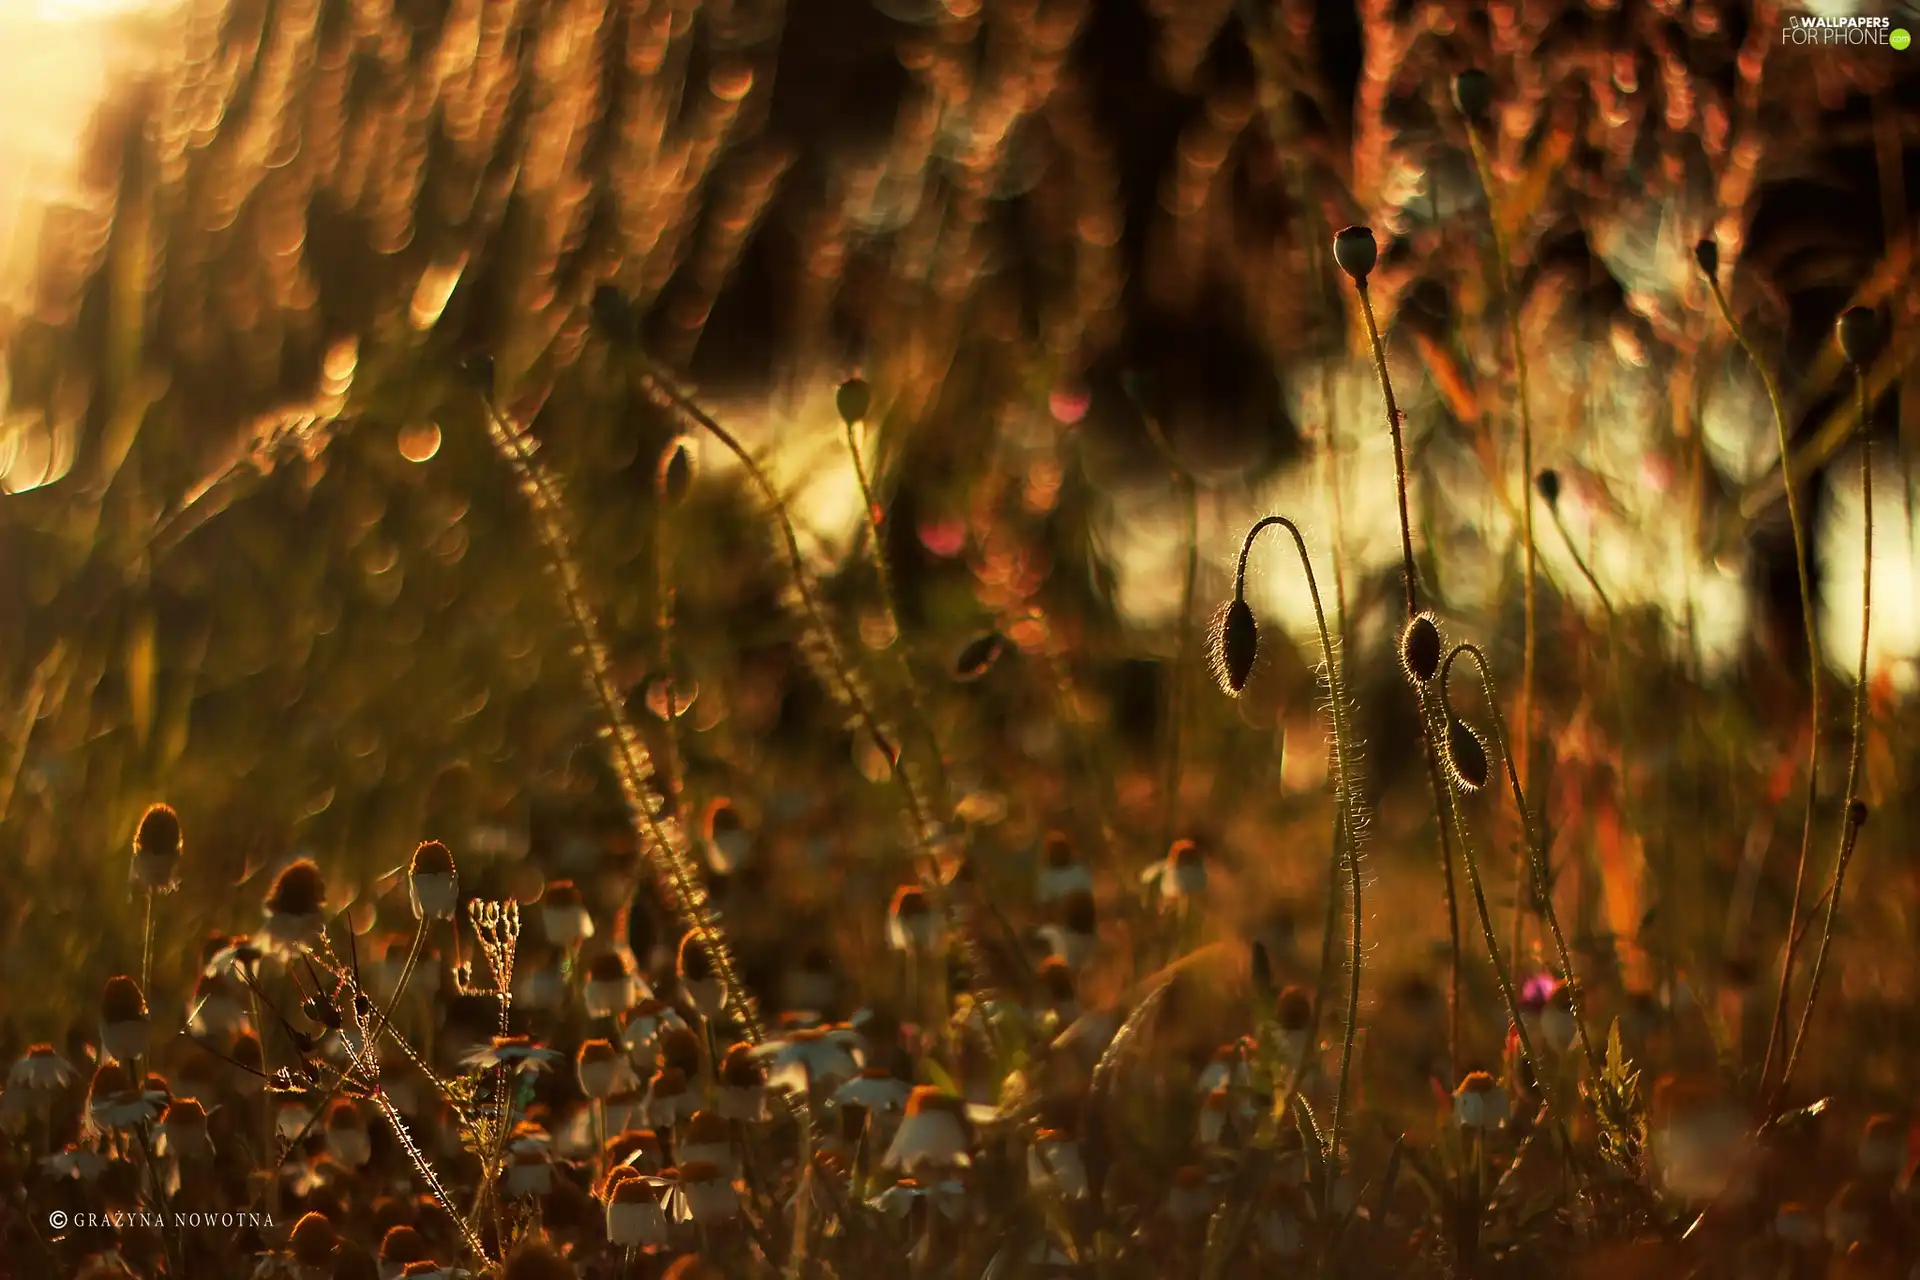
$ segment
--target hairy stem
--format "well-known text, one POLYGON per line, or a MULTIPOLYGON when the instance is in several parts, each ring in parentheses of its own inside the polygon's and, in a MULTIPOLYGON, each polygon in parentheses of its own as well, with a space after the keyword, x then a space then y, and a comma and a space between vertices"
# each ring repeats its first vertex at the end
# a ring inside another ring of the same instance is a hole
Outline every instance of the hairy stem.
MULTIPOLYGON (((1350 966, 1346 1023, 1333 1111, 1325 1157, 1337 1166, 1358 1022, 1362 968, 1362 887, 1359 869, 1359 844, 1363 826, 1354 773, 1354 746, 1337 654, 1328 630, 1322 602, 1304 538, 1293 521, 1278 515, 1264 517, 1255 523, 1244 540, 1236 570, 1235 599, 1243 598, 1247 561, 1255 539, 1265 529, 1279 525, 1291 535, 1308 585, 1325 669, 1333 731, 1336 805, 1340 829, 1336 838, 1336 853, 1344 852, 1350 902, 1350 966)), ((1317 1036, 1317 1020, 1309 1035, 1310 1041, 1317 1036)), ((1330 1175, 1324 1184, 1330 1191, 1334 1180, 1330 1175)))
POLYGON ((1758 1086, 1764 1094, 1777 1047, 1784 1036, 1786 1011, 1791 993, 1795 949, 1818 790, 1821 674, 1818 637, 1809 575, 1807 534, 1792 471, 1790 429, 1776 378, 1759 355, 1737 321, 1717 279, 1709 276, 1709 286, 1714 300, 1731 334, 1761 377, 1776 425, 1783 481, 1795 553, 1796 569, 1808 655, 1810 684, 1809 752, 1806 799, 1801 843, 1794 876, 1786 943, 1782 953, 1779 988, 1769 1029, 1767 1047, 1758 1086))
POLYGON ((1871 611, 1873 539, 1873 511, 1870 438, 1868 432, 1868 405, 1863 372, 1857 366, 1854 371, 1861 433, 1860 481, 1863 507, 1861 628, 1857 670, 1853 694, 1850 751, 1845 796, 1845 818, 1831 882, 1826 892, 1826 911, 1819 945, 1813 965, 1805 1004, 1773 1097, 1776 1104, 1787 1091, 1813 1018, 1834 934, 1846 870, 1855 848, 1863 810, 1856 808, 1865 747, 1871 611))

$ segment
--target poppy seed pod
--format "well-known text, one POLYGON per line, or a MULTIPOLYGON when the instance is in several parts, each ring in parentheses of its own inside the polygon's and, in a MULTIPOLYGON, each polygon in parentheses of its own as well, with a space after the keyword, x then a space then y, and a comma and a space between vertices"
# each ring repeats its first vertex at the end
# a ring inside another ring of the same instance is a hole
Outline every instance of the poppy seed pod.
POLYGON ((409 896, 415 919, 451 919, 455 913, 458 903, 457 871, 450 850, 440 841, 425 841, 416 848, 409 865, 409 896))
POLYGON ((663 507, 676 508, 683 504, 691 489, 694 477, 694 464, 690 440, 684 436, 678 436, 668 443, 658 462, 655 481, 657 498, 663 507))
POLYGON ((1348 226, 1336 234, 1334 242, 1334 255, 1337 265, 1360 286, 1364 287, 1367 279, 1378 261, 1378 247, 1374 234, 1368 226, 1348 226))
POLYGON ((1485 748, 1472 730, 1457 718, 1450 720, 1447 733, 1446 760, 1450 775, 1461 791, 1472 793, 1484 787, 1490 775, 1490 767, 1485 748))
POLYGON ((848 380, 840 385, 836 393, 836 407, 844 423, 851 426, 866 419, 871 407, 871 392, 867 382, 857 377, 848 380))
POLYGON ((1710 236, 1701 239, 1695 246, 1694 254, 1697 265, 1703 274, 1710 279, 1716 279, 1719 263, 1717 242, 1710 236))
POLYGON ((1231 695, 1237 695, 1243 691, 1251 675, 1258 651, 1258 625, 1253 612, 1243 596, 1236 595, 1226 608, 1216 629, 1217 665, 1223 688, 1231 695))
POLYGON ((1836 334, 1839 346, 1848 363, 1857 369, 1866 366, 1877 352, 1880 334, 1879 320, 1872 308, 1854 305, 1842 313, 1836 323, 1836 334))
POLYGON ((1452 90, 1453 99, 1457 107, 1468 121, 1475 124, 1483 122, 1489 114, 1493 97, 1493 82, 1487 72, 1478 68, 1469 68, 1458 74, 1454 80, 1452 90))
POLYGON ((1411 618, 1403 629, 1400 639, 1399 654, 1403 670, 1414 683, 1423 685, 1435 678, 1439 668, 1442 654, 1442 639, 1436 623, 1431 615, 1423 612, 1411 618))

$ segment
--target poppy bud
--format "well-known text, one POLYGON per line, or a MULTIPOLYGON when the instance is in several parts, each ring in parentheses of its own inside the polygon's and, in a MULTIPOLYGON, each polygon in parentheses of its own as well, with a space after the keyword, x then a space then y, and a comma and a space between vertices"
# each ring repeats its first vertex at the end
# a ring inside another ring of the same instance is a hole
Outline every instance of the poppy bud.
POLYGON ((1236 696, 1243 691, 1249 679, 1257 656, 1258 644, 1258 627, 1253 611, 1242 596, 1236 596, 1226 608, 1216 629, 1214 640, 1217 672, 1227 692, 1236 696))
POLYGON ((871 405, 871 391, 864 379, 854 378, 841 384, 836 393, 836 407, 843 421, 849 426, 866 420, 871 405))
POLYGON ((1556 470, 1548 468, 1540 471, 1535 478, 1535 487, 1541 499, 1550 507, 1556 507, 1561 488, 1560 478, 1556 470))
POLYGON ((1334 242, 1334 254, 1337 265, 1358 284, 1362 286, 1378 261, 1378 247, 1374 235, 1370 228, 1362 226, 1349 226, 1337 233, 1334 242))
POLYGON ((1430 614, 1420 613, 1407 622, 1400 639, 1400 657, 1405 673, 1417 684, 1424 684, 1433 679, 1438 671, 1441 659, 1442 641, 1438 628, 1430 614))
POLYGON ((1695 246, 1695 259, 1702 273, 1711 280, 1717 278, 1719 261, 1717 243, 1711 236, 1701 239, 1695 246))
POLYGON ((1446 761, 1451 776, 1461 791, 1472 793, 1484 787, 1489 777, 1490 767, 1486 751, 1477 736, 1460 720, 1454 719, 1449 722, 1446 749, 1446 761))
POLYGON ((1493 86, 1491 77, 1485 71, 1478 68, 1469 68, 1456 75, 1453 84, 1453 100, 1463 116, 1471 123, 1478 124, 1487 118, 1493 98, 1493 86))
POLYGON ((1839 346, 1848 363, 1856 368, 1861 368, 1870 362, 1878 347, 1879 331, 1878 317, 1872 309, 1864 306, 1853 306, 1842 313, 1836 324, 1836 333, 1839 346))

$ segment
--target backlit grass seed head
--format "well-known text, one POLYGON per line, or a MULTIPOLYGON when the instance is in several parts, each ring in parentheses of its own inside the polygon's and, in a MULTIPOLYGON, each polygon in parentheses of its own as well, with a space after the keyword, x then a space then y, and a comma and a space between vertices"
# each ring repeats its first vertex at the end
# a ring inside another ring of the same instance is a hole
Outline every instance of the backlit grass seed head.
POLYGON ((1254 613, 1244 597, 1236 595, 1216 616, 1209 633, 1208 657, 1215 679, 1229 696, 1238 696, 1245 688, 1251 676, 1258 653, 1258 627, 1254 613))
POLYGON ((1337 265, 1359 286, 1363 288, 1378 259, 1378 246, 1372 229, 1364 226, 1348 226, 1337 233, 1334 240, 1334 255, 1337 265))
POLYGON ((1436 621, 1431 614, 1423 612, 1410 619, 1403 628, 1399 642, 1399 657, 1403 670, 1409 679, 1418 685, 1424 685, 1434 679, 1438 672, 1442 656, 1442 638, 1436 621))
POLYGON ((1877 353, 1880 339, 1880 327, 1878 317, 1873 309, 1865 306, 1853 306, 1844 311, 1836 322, 1836 335, 1839 347, 1849 364, 1858 370, 1868 365, 1877 353))
POLYGON ((1456 717, 1449 721, 1444 757, 1449 777, 1457 788, 1466 793, 1476 792, 1485 786, 1490 775, 1490 766, 1485 747, 1475 733, 1456 717))
POLYGON ((572 880, 560 879, 548 884, 541 901, 542 922, 547 937, 557 947, 569 950, 595 934, 594 924, 580 891, 572 880))
POLYGON ((1502 1128, 1511 1118, 1510 1098, 1496 1079, 1486 1071, 1468 1073, 1454 1093, 1454 1120, 1461 1128, 1487 1131, 1502 1128))
POLYGON ((107 1056, 121 1062, 129 1062, 146 1054, 150 1043, 151 1026, 148 1005, 137 982, 127 975, 116 975, 105 983, 101 1004, 101 1049, 107 1056))
POLYGON ((282 949, 296 948, 317 941, 323 927, 327 899, 324 879, 317 865, 310 859, 302 858, 286 866, 276 878, 263 903, 266 941, 270 946, 282 949))
POLYGON ((696 475, 691 440, 683 434, 670 441, 660 455, 656 470, 655 487, 657 499, 664 508, 675 509, 684 504, 691 490, 696 475))
POLYGON ((150 805, 140 820, 133 842, 133 874, 142 887, 154 892, 169 892, 176 886, 178 869, 183 847, 180 823, 174 810, 163 802, 150 805))
POLYGON ((417 846, 410 861, 408 882, 410 903, 416 919, 450 919, 456 914, 458 903, 458 884, 457 871, 452 855, 446 845, 438 841, 426 841, 417 846))
POLYGON ((1485 122, 1489 114, 1493 99, 1493 81, 1486 71, 1478 68, 1470 68, 1459 73, 1454 79, 1452 89, 1453 100, 1463 116, 1471 123, 1478 124, 1485 122))
POLYGON ((862 378, 852 378, 841 384, 836 393, 836 408, 843 422, 850 426, 865 421, 871 408, 871 391, 869 386, 862 378))

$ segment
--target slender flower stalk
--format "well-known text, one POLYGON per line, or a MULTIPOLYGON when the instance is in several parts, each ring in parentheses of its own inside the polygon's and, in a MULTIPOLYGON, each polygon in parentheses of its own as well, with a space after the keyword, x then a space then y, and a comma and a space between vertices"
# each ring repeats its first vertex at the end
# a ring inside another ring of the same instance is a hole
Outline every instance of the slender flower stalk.
MULTIPOLYGON (((1481 91, 1470 82, 1456 85, 1456 99, 1465 121, 1468 142, 1487 207, 1488 221, 1495 253, 1496 279, 1514 358, 1521 445, 1521 497, 1524 568, 1523 606, 1524 614, 1523 669, 1517 716, 1519 775, 1523 784, 1532 782, 1532 733, 1537 651, 1536 597, 1537 565, 1533 493, 1533 436, 1528 389, 1528 374, 1512 278, 1511 258, 1497 208, 1492 169, 1481 137, 1478 116, 1483 115, 1486 102, 1477 100, 1481 91)), ((1521 902, 1515 901, 1516 964, 1522 917, 1521 902)), ((1526 856, 1523 848, 1516 860, 1516 881, 1520 880, 1520 862, 1526 856)))
MULTIPOLYGON (((1337 1084, 1325 1158, 1338 1161, 1359 1014, 1362 965, 1362 883, 1359 868, 1359 847, 1365 825, 1355 777, 1356 752, 1341 673, 1306 544, 1295 522, 1274 514, 1257 520, 1245 537, 1236 567, 1234 594, 1215 637, 1216 658, 1230 692, 1238 693, 1257 655, 1258 624, 1244 596, 1248 558, 1259 534, 1274 525, 1285 529, 1293 540, 1309 589, 1322 656, 1333 734, 1337 824, 1334 854, 1336 868, 1344 862, 1350 905, 1350 966, 1346 1022, 1337 1084)), ((1329 923, 1338 898, 1338 878, 1329 887, 1329 923)), ((1308 1027, 1308 1040, 1312 1039, 1316 1027, 1308 1027)))
POLYGON ((1807 998, 1773 1097, 1776 1104, 1785 1095, 1811 1024, 1835 930, 1844 878, 1867 813, 1858 795, 1865 748, 1873 567, 1873 509, 1869 407, 1864 368, 1865 348, 1872 344, 1873 313, 1854 307, 1841 318, 1840 338, 1854 376, 1860 445, 1860 480, 1863 511, 1861 628, 1857 667, 1853 693, 1850 751, 1845 794, 1846 810, 1832 878, 1826 893, 1826 910, 1821 938, 1811 972, 1807 998))
POLYGON ((1581 993, 1569 947, 1547 889, 1548 877, 1544 856, 1526 800, 1523 783, 1510 748, 1505 721, 1501 714, 1486 655, 1476 644, 1458 643, 1451 648, 1441 665, 1438 683, 1440 707, 1450 722, 1454 717, 1449 691, 1449 680, 1454 661, 1464 654, 1473 661, 1489 712, 1494 742, 1502 760, 1514 806, 1522 824, 1522 850, 1530 866, 1532 880, 1543 920, 1547 925, 1556 950, 1575 1028, 1590 1069, 1597 1080, 1602 1072, 1602 1062, 1593 1045, 1580 1007, 1581 993))
POLYGON ((905 637, 901 629, 894 587, 887 559, 881 520, 882 514, 860 446, 859 433, 867 425, 872 393, 863 380, 853 379, 842 385, 835 400, 843 422, 850 461, 862 500, 867 532, 866 550, 877 581, 883 611, 904 684, 910 715, 926 741, 933 770, 936 799, 947 795, 944 755, 924 708, 924 703, 907 654, 905 637))
POLYGON ((1783 482, 1792 535, 1809 666, 1809 738, 1806 795, 1801 844, 1794 875, 1786 944, 1782 952, 1779 986, 1758 1086, 1764 1094, 1776 1051, 1783 1039, 1787 1006, 1790 1000, 1797 937, 1818 792, 1821 703, 1821 665, 1808 560, 1809 556, 1806 526, 1793 476, 1790 430, 1777 380, 1738 323, 1717 278, 1717 250, 1709 252, 1712 241, 1703 241, 1697 254, 1714 301, 1728 329, 1762 379, 1776 425, 1783 482))
MULTIPOLYGON (((1336 235, 1333 248, 1336 262, 1353 281, 1361 304, 1394 452, 1397 503, 1401 537, 1403 586, 1406 617, 1410 624, 1419 612, 1417 574, 1412 546, 1402 416, 1395 398, 1379 328, 1371 304, 1367 280, 1377 261, 1377 244, 1369 227, 1348 226, 1336 235)), ((1449 1072, 1454 1070, 1459 1058, 1459 1010, 1461 957, 1460 920, 1453 866, 1452 835, 1448 826, 1449 806, 1444 803, 1447 788, 1442 776, 1437 742, 1429 735, 1425 742, 1426 765, 1438 831, 1449 942, 1448 1034, 1449 1072)), ((1424 686, 1415 685, 1423 727, 1433 723, 1424 686)))

